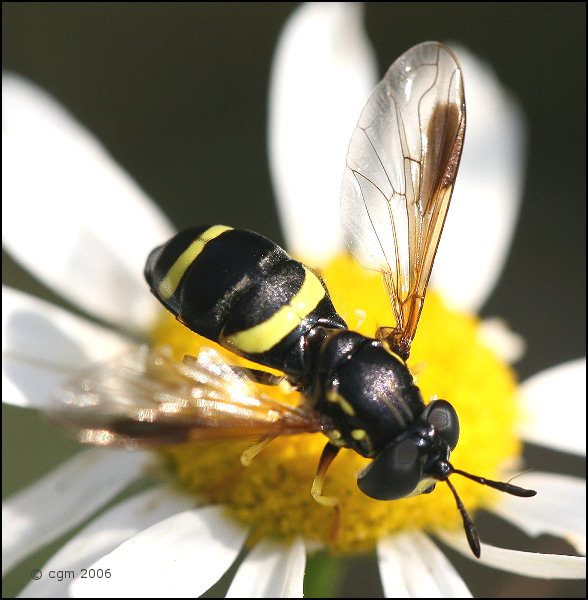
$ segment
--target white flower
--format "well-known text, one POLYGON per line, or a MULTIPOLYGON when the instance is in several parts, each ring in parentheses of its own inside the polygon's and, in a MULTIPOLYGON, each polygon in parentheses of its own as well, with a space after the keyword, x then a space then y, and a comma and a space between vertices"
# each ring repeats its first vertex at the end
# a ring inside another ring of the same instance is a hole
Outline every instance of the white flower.
MULTIPOLYGON (((115 355, 133 343, 128 335, 141 336, 154 324, 156 307, 141 276, 147 253, 174 231, 159 210, 113 162, 100 145, 44 93, 15 75, 3 78, 3 242, 6 249, 44 283, 94 317, 113 326, 109 329, 11 289, 3 289, 3 401, 18 406, 43 409, 64 380, 79 369, 115 355)), ((348 136, 375 79, 370 47, 360 27, 357 5, 333 4, 302 6, 288 23, 276 53, 270 111, 270 154, 281 215, 289 249, 312 262, 321 260, 341 244, 337 232, 324 227, 338 211, 338 192, 348 136), (300 220, 312 208, 315 221, 300 220), (300 171, 306 173, 302 190, 300 171)), ((86 525, 41 569, 45 576, 28 584, 22 596, 139 596, 180 597, 201 595, 225 573, 240 552, 249 530, 223 516, 221 507, 202 505, 198 499, 160 485, 120 502, 86 525), (51 570, 79 570, 91 566, 105 575, 99 579, 58 580, 46 577, 51 570)), ((468 310, 479 309, 499 274, 514 227, 520 189, 522 131, 516 109, 508 102, 492 102, 492 94, 502 94, 490 73, 458 49, 468 84, 468 132, 461 171, 435 269, 436 284, 446 298, 468 310), (463 245, 473 250, 478 268, 469 269, 463 245), (454 278, 462 270, 479 276, 479 280, 454 278), (483 230, 463 225, 473 221, 486 223, 483 230), (472 215, 471 195, 480 198, 472 215), (502 151, 487 152, 489 145, 502 151)), ((3 506, 3 565, 6 569, 83 522, 149 469, 155 460, 149 453, 87 450, 46 477, 7 500, 3 506)), ((528 419, 520 431, 523 438, 569 452, 584 453, 585 428, 583 384, 585 361, 577 361, 537 375, 521 386, 528 419), (555 418, 570 414, 579 415, 572 423, 555 418), (560 410, 551 410, 555 389, 560 410)), ((377 546, 383 588, 387 596, 468 596, 467 587, 448 560, 423 532, 407 532, 382 539, 377 546)), ((521 476, 516 483, 541 490, 536 498, 523 502, 506 496, 493 510, 533 536, 543 532, 562 537, 585 553, 585 482, 561 475, 534 473, 521 476)), ((237 597, 301 597, 307 545, 300 537, 287 545, 263 540, 243 559, 227 595, 237 597)), ((584 576, 585 562, 580 557, 530 554, 483 545, 482 563, 534 577, 578 578, 584 576)), ((471 555, 462 532, 438 531, 437 536, 467 556, 471 555)))

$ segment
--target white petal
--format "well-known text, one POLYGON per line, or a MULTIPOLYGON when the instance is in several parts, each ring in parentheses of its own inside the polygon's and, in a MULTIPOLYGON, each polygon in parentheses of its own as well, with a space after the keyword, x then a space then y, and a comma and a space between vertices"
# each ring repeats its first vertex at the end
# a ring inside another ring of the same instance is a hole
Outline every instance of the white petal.
POLYGON ((511 522, 531 536, 535 536, 545 533, 561 537, 569 541, 582 554, 586 554, 586 480, 559 474, 529 472, 519 476, 512 482, 517 485, 538 491, 536 496, 524 500, 505 494, 501 502, 491 506, 488 509, 511 522))
POLYGON ((302 539, 298 538, 288 545, 270 541, 263 541, 256 545, 240 566, 227 593, 226 598, 303 598, 303 583, 306 560, 306 549, 302 539))
POLYGON ((586 359, 582 358, 565 363, 541 372, 526 380, 521 386, 521 394, 524 419, 520 427, 519 434, 526 441, 585 456, 586 452, 586 359))
POLYGON ((490 68, 476 59, 463 48, 450 44, 461 64, 463 72, 467 111, 466 132, 462 160, 432 276, 433 285, 440 288, 444 296, 456 307, 477 312, 491 292, 500 275, 510 247, 520 206, 524 176, 525 127, 522 113, 515 101, 502 87, 490 68))
POLYGON ((269 111, 269 156, 275 193, 285 239, 291 253, 316 265, 344 246, 339 219, 339 198, 348 144, 361 110, 376 82, 376 66, 373 52, 362 26, 362 8, 359 3, 304 3, 292 15, 284 27, 275 53, 270 86, 269 111))
POLYGON ((59 390, 68 379, 68 375, 51 368, 47 368, 7 357, 3 357, 2 364, 2 403, 28 408, 41 408, 49 406, 52 400, 52 391, 59 390))
POLYGON ((196 597, 202 594, 224 574, 238 554, 247 535, 246 529, 223 516, 223 507, 210 506, 182 512, 160 522, 135 536, 92 565, 93 569, 111 569, 112 579, 76 579, 69 588, 74 597, 196 597))
POLYGON ((432 541, 421 532, 410 532, 393 536, 382 540, 378 543, 377 550, 379 566, 385 597, 390 598, 396 598, 471 597, 471 594, 460 576, 448 560, 432 541))
POLYGON ((3 572, 8 570, 19 561, 81 523, 119 493, 142 473, 144 466, 152 459, 152 455, 140 452, 112 451, 93 449, 82 452, 30 486, 12 496, 3 503, 2 512, 2 563, 3 572))
POLYGON ((51 394, 75 371, 85 368, 89 365, 124 352, 131 345, 129 340, 114 332, 46 302, 8 287, 2 286, 2 378, 3 402, 24 407, 46 407, 51 394))
POLYGON ((159 210, 112 159, 101 145, 54 100, 34 85, 15 75, 4 75, 3 80, 3 208, 3 244, 10 253, 40 280, 76 304, 108 321, 116 322, 123 327, 138 330, 148 325, 157 305, 150 296, 142 275, 145 260, 150 250, 173 233, 173 229, 159 210))
POLYGON ((585 557, 545 554, 518 551, 500 548, 486 544, 481 543, 481 556, 478 560, 472 554, 463 532, 438 531, 437 535, 446 544, 470 559, 500 570, 530 577, 542 579, 581 579, 586 577, 586 562, 585 557))
MULTIPOLYGON (((56 553, 41 569, 43 574, 47 574, 51 571, 72 571, 79 574, 81 569, 87 567, 131 537, 163 519, 193 507, 197 501, 194 497, 182 494, 170 486, 165 485, 147 490, 118 504, 94 520, 56 553)), ((18 596, 27 598, 36 597, 66 597, 71 578, 64 578, 61 582, 56 578, 44 577, 37 581, 31 581, 18 596)))
POLYGON ((524 339, 519 335, 510 329, 505 321, 497 317, 489 317, 480 322, 478 333, 481 343, 491 350, 504 361, 510 364, 513 364, 522 358, 526 349, 526 345, 524 339))

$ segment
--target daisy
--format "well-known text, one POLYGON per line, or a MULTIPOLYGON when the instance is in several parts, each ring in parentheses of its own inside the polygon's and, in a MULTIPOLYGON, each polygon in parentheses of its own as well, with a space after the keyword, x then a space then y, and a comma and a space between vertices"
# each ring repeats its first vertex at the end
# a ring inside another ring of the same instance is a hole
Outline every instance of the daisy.
MULTIPOLYGON (((53 290, 112 328, 92 322, 11 289, 3 289, 3 400, 13 405, 45 409, 53 393, 77 370, 120 354, 140 338, 173 344, 179 353, 196 353, 191 339, 161 316, 141 277, 147 252, 174 233, 164 216, 114 163, 103 149, 43 92, 14 75, 3 79, 3 240, 8 251, 53 290), (58 236, 46 226, 58 217, 64 229, 58 236), (27 207, 34 201, 37 220, 30 221, 27 207)), ((110 507, 79 531, 22 591, 22 596, 198 596, 219 580, 250 541, 227 595, 236 596, 301 596, 306 554, 329 542, 321 532, 328 520, 323 507, 305 503, 322 440, 279 440, 255 459, 237 483, 217 486, 214 503, 206 502, 212 491, 201 483, 217 473, 222 479, 239 454, 222 457, 199 447, 197 458, 169 452, 181 485, 160 484, 110 507), (81 568, 92 569, 92 578, 79 578, 81 568), (190 486, 209 493, 193 495, 190 486)), ((457 49, 468 82, 468 134, 457 188, 436 265, 436 295, 429 294, 412 356, 428 363, 419 383, 425 396, 444 395, 457 405, 460 389, 443 392, 444 368, 483 380, 475 394, 489 394, 489 400, 470 406, 469 413, 489 410, 483 421, 468 413, 468 402, 458 408, 464 432, 455 455, 463 469, 490 476, 512 464, 520 449, 515 434, 568 452, 586 452, 576 446, 584 440, 584 417, 573 423, 554 423, 551 390, 571 389, 563 398, 581 398, 584 362, 575 362, 541 374, 521 386, 522 409, 494 401, 517 393, 510 370, 487 348, 506 350, 511 360, 519 351, 516 336, 506 336, 503 327, 480 324, 462 313, 480 306, 498 275, 515 221, 518 194, 522 134, 512 105, 476 123, 475 109, 502 105, 490 98, 500 93, 490 74, 457 49), (468 198, 488 194, 483 230, 463 226, 481 215, 468 216, 468 198), (453 364, 435 360, 439 338, 452 345, 453 364), (475 249, 476 270, 447 239, 475 249), (480 282, 455 280, 455 260, 470 274, 480 273, 480 282), (488 155, 476 140, 500 145, 503 151, 488 155)), ((337 211, 339 181, 348 137, 375 80, 372 55, 360 26, 356 6, 331 4, 304 6, 292 16, 276 50, 270 112, 270 158, 289 251, 311 264, 320 266, 339 309, 351 324, 351 316, 364 309, 368 316, 360 326, 373 332, 375 321, 386 319, 386 307, 365 306, 375 282, 340 255, 341 241, 335 228, 325 228, 337 211), (343 282, 353 276, 361 293, 357 299, 343 282), (315 221, 300 220, 312 206, 315 221), (313 89, 308 105, 299 90, 313 89), (337 102, 329 100, 329 90, 337 87, 337 102)), ((471 556, 451 498, 439 489, 433 495, 382 504, 359 496, 353 476, 359 465, 338 457, 327 483, 344 496, 343 525, 334 547, 340 553, 376 548, 384 592, 387 596, 466 596, 470 594, 456 570, 429 537, 429 533, 467 556, 471 556)), ((161 455, 137 452, 86 450, 3 504, 3 568, 7 569, 43 546, 87 520, 138 478, 161 467, 161 455)), ((460 493, 469 510, 482 505, 530 534, 549 533, 566 538, 581 553, 585 552, 584 482, 560 475, 530 472, 516 479, 518 485, 539 489, 533 500, 496 497, 479 486, 460 485, 460 493)), ((533 577, 579 578, 584 576, 585 559, 573 556, 540 555, 482 545, 482 563, 533 577)))

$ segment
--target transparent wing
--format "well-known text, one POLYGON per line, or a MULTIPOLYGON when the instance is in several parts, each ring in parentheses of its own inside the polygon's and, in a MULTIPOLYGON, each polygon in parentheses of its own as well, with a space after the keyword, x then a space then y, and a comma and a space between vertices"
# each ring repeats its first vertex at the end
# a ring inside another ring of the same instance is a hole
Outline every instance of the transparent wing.
POLYGON ((427 42, 414 47, 394 62, 367 102, 351 139, 342 187, 341 204, 342 222, 348 246, 358 262, 366 269, 381 271, 388 290, 397 322, 395 328, 381 328, 380 337, 386 338, 395 350, 404 357, 408 356, 420 315, 433 262, 451 196, 460 158, 465 129, 465 104, 461 70, 456 58, 449 49, 437 42, 427 42))
POLYGON ((75 431, 81 442, 94 445, 134 447, 184 443, 192 441, 253 436, 291 434, 322 431, 327 428, 326 421, 316 413, 282 403, 265 394, 238 368, 230 366, 216 350, 204 348, 197 357, 187 356, 182 363, 175 360, 164 350, 154 350, 144 346, 137 350, 122 356, 118 360, 96 367, 73 380, 59 394, 56 405, 49 415, 64 426, 75 431))

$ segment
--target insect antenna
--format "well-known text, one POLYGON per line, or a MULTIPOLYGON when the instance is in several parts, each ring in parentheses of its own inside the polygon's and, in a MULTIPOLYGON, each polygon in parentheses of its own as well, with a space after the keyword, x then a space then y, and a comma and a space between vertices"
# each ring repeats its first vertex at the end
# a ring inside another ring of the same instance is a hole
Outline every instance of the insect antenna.
POLYGON ((536 495, 536 491, 519 487, 508 483, 494 481, 462 471, 457 469, 453 469, 453 473, 459 474, 479 483, 509 494, 520 497, 532 497, 536 495))
MULTIPOLYGON (((481 550, 479 538, 476 527, 467 512, 453 485, 451 483, 447 477, 443 480, 446 482, 453 494, 459 511, 462 517, 464 528, 469 545, 474 555, 480 559, 481 550)), ((451 467, 451 474, 459 474, 476 482, 515 496, 522 497, 532 497, 536 495, 536 491, 519 487, 508 483, 494 481, 459 470, 451 467)))
POLYGON ((456 490, 449 480, 448 478, 445 481, 453 494, 456 501, 457 506, 462 517, 464 528, 469 545, 474 555, 478 558, 480 558, 481 552, 480 542, 476 527, 467 512, 456 490))

